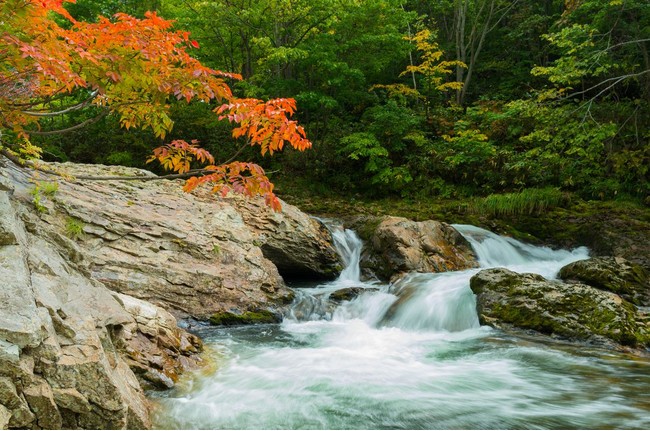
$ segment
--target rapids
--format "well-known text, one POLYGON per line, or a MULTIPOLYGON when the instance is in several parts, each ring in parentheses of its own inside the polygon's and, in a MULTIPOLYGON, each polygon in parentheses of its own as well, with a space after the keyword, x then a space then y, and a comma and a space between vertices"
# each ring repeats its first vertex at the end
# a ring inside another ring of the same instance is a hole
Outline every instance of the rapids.
MULTIPOLYGON (((469 278, 481 269, 435 274, 412 274, 392 285, 361 281, 359 263, 362 243, 352 231, 332 227, 335 241, 346 266, 337 280, 325 284, 295 287, 296 301, 282 324, 247 327, 206 327, 199 330, 217 364, 217 371, 198 373, 184 380, 174 391, 151 394, 157 398, 156 427, 192 429, 428 429, 551 428, 650 428, 650 365, 649 361, 609 351, 511 335, 479 325, 474 295, 469 288, 469 278), (358 288, 362 293, 355 299, 336 304, 328 299, 332 293, 343 288, 358 288)), ((520 272, 535 272, 552 279, 565 264, 588 257, 588 249, 557 250, 525 244, 470 225, 454 226, 471 242, 482 268, 501 266, 520 272)))

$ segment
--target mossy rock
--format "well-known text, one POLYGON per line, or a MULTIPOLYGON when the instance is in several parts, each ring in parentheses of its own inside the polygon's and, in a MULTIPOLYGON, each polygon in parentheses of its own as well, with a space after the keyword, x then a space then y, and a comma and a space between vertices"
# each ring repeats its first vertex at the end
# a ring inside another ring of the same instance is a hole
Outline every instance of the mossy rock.
POLYGON ((584 284, 567 284, 555 281, 549 281, 536 274, 520 274, 501 268, 480 271, 470 281, 471 290, 477 295, 477 309, 481 323, 500 328, 504 324, 573 340, 596 341, 608 340, 622 345, 640 347, 647 346, 650 341, 646 326, 634 305, 611 292, 606 292, 584 284))
POLYGON ((641 266, 633 264, 625 259, 616 257, 600 257, 577 261, 563 267, 560 271, 559 275, 562 280, 583 283, 602 290, 613 292, 635 304, 645 306, 650 305, 650 276, 641 266))
POLYGON ((260 310, 256 311, 247 311, 241 314, 237 314, 230 312, 222 312, 213 314, 210 318, 210 323, 214 325, 225 326, 247 325, 256 324, 268 324, 281 322, 281 316, 273 312, 266 310, 260 310))

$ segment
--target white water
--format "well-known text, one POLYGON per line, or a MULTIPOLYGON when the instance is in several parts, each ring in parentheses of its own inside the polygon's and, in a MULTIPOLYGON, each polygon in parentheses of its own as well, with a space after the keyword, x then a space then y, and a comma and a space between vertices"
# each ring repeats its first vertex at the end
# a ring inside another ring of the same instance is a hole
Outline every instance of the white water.
MULTIPOLYGON (((233 328, 207 328, 200 334, 215 351, 219 367, 215 373, 186 380, 184 389, 161 395, 157 426, 162 428, 291 429, 565 428, 650 428, 650 366, 647 361, 633 360, 614 353, 523 339, 479 326, 475 310, 475 298, 467 283, 476 270, 434 274, 412 274, 394 285, 360 282, 359 258, 362 244, 352 231, 334 231, 335 241, 347 266, 337 281, 313 287, 297 289, 297 300, 291 315, 280 325, 233 328), (332 292, 350 286, 365 289, 356 299, 333 306, 327 299, 332 292)), ((536 272, 551 278, 567 263, 587 257, 587 250, 559 251, 524 244, 472 226, 455 226, 473 245, 482 268, 501 266, 521 272, 536 272)))

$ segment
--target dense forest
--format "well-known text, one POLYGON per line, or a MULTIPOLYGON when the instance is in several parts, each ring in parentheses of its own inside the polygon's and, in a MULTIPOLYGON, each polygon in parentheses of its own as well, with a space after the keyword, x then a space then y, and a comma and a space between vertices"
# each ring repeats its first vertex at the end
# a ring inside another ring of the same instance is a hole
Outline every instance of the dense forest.
MULTIPOLYGON (((265 168, 280 190, 372 198, 390 196, 414 198, 429 197, 457 198, 526 191, 548 193, 571 192, 586 199, 632 199, 650 205, 650 3, 642 0, 245 0, 182 1, 82 0, 65 6, 76 19, 90 21, 122 11, 141 18, 147 10, 156 10, 163 18, 175 20, 175 29, 187 30, 198 43, 191 54, 210 67, 241 74, 244 80, 229 83, 238 97, 296 98, 297 117, 315 146, 308 152, 287 151, 271 158, 231 138, 232 125, 216 118, 209 103, 178 101, 171 106, 174 129, 164 140, 196 139, 222 163, 234 157, 257 162, 265 168)), ((162 143, 150 129, 138 130, 121 128, 118 116, 102 115, 93 107, 47 118, 30 139, 43 148, 45 160, 114 164, 144 167, 149 154, 162 143), (84 128, 62 133, 50 133, 87 122, 84 128)), ((69 99, 52 100, 51 110, 71 104, 69 99)))

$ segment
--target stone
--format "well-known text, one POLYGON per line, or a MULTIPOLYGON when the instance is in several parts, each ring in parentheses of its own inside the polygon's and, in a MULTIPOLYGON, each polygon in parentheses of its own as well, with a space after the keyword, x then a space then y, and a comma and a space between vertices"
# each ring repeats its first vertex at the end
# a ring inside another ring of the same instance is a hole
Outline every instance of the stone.
POLYGON ((217 313, 210 317, 210 323, 214 325, 231 326, 238 325, 261 324, 279 323, 282 317, 268 310, 259 310, 257 311, 249 311, 239 314, 228 312, 217 313))
POLYGON ((265 257, 274 263, 283 277, 290 279, 308 278, 313 279, 335 279, 342 269, 342 262, 333 244, 332 234, 323 223, 307 215, 294 206, 282 201, 282 212, 275 212, 266 205, 263 199, 248 199, 241 196, 233 196, 228 199, 241 215, 244 221, 253 231, 265 257))
MULTIPOLYGON (((205 191, 190 194, 182 192, 182 181, 125 182, 106 181, 77 183, 61 182, 56 195, 56 210, 41 216, 47 223, 47 230, 42 223, 35 223, 35 233, 67 251, 74 263, 82 264, 92 278, 113 290, 148 301, 167 309, 176 316, 208 319, 213 313, 235 308, 245 311, 249 309, 285 307, 283 300, 289 292, 274 264, 264 257, 257 238, 233 205, 205 191), (84 235, 75 239, 67 238, 66 225, 70 219, 83 226, 84 235)), ((98 165, 66 164, 45 164, 45 166, 74 175, 107 175, 116 168, 98 165)), ((29 200, 29 180, 22 170, 7 167, 7 174, 16 186, 15 194, 29 200)), ((120 174, 142 175, 142 170, 119 168, 120 174)))
POLYGON ((168 389, 173 387, 180 374, 189 369, 197 368, 201 362, 198 353, 202 351, 202 343, 197 337, 178 327, 176 319, 169 313, 163 309, 145 301, 122 294, 114 293, 115 297, 134 318, 135 323, 124 325, 112 335, 117 341, 117 346, 129 365, 135 372, 144 388, 168 389))
POLYGON ((400 217, 387 216, 377 220, 372 220, 368 222, 375 227, 368 236, 367 244, 362 255, 361 267, 384 279, 394 280, 409 272, 429 272, 434 273, 460 270, 477 267, 478 263, 470 244, 461 234, 448 224, 432 220, 417 222, 400 217))
POLYGON ((44 429, 61 429, 62 425, 62 418, 55 403, 51 387, 44 380, 40 379, 38 382, 24 389, 23 393, 31 410, 35 415, 38 426, 44 429))
POLYGON ((0 288, 0 338, 21 348, 28 346, 38 346, 44 335, 41 329, 30 281, 30 274, 23 248, 17 245, 0 246, 0 288))
POLYGON ((11 412, 11 416, 9 420, 9 428, 19 428, 26 427, 35 420, 35 416, 31 411, 23 395, 18 393, 16 388, 12 380, 6 377, 0 377, 0 404, 6 407, 11 412))
POLYGON ((562 268, 559 273, 559 277, 565 281, 583 283, 599 289, 610 291, 637 305, 644 306, 650 306, 650 275, 640 266, 620 257, 596 257, 571 263, 562 268))
POLYGON ((64 389, 58 388, 53 388, 53 397, 56 404, 61 408, 63 408, 79 414, 88 414, 91 410, 90 404, 86 397, 81 394, 80 392, 73 388, 68 388, 64 389))
POLYGON ((16 344, 10 343, 4 340, 0 339, 0 363, 5 363, 18 364, 20 357, 20 348, 16 344))
POLYGON ((0 246, 13 245, 18 245, 18 238, 21 234, 20 230, 15 221, 15 217, 14 212, 9 200, 9 192, 0 190, 0 246))
POLYGON ((4 405, 0 404, 0 430, 4 430, 8 429, 10 418, 11 420, 11 413, 4 405))
POLYGON ((329 296, 330 301, 338 302, 349 301, 355 298, 364 292, 369 291, 375 291, 379 289, 372 289, 357 287, 351 287, 349 288, 345 288, 337 290, 333 292, 329 296))
POLYGON ((470 283, 471 289, 477 296, 477 309, 481 323, 497 327, 511 325, 518 328, 534 330, 541 333, 573 340, 604 342, 614 342, 620 345, 639 347, 647 346, 650 342, 650 335, 644 325, 640 324, 640 317, 635 306, 612 292, 606 292, 584 284, 567 284, 556 281, 550 281, 537 274, 519 274, 503 268, 482 270, 472 277, 470 283))

